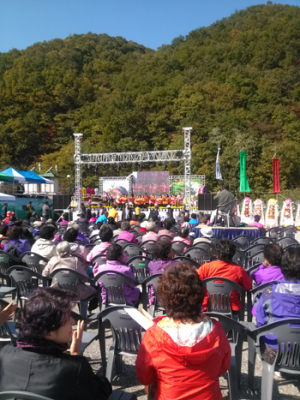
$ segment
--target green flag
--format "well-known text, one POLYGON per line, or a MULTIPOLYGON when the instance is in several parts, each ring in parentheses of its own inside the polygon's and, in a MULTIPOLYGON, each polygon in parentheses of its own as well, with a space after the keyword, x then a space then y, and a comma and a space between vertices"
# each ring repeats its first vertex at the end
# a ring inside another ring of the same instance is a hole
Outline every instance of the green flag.
POLYGON ((247 153, 245 152, 240 152, 240 192, 251 192, 247 178, 246 169, 246 159, 247 153))

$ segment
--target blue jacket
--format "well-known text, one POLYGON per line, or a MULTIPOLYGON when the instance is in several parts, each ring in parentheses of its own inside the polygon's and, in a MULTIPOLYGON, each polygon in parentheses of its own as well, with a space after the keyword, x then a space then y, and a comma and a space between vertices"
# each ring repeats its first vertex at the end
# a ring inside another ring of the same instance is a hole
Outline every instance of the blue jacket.
MULTIPOLYGON (((20 243, 17 247, 19 254, 20 255, 25 252, 27 252, 31 250, 31 246, 28 240, 26 239, 18 239, 14 240, 10 240, 11 247, 17 244, 18 243, 20 243)), ((8 243, 4 245, 4 251, 6 252, 9 248, 9 247, 8 243)))
MULTIPOLYGON (((262 326, 266 324, 269 324, 278 320, 286 318, 300 318, 300 281, 296 282, 282 281, 279 283, 266 288, 260 299, 256 309, 256 314, 257 326, 262 326)), ((274 348, 277 347, 276 335, 266 335, 264 338, 265 343, 274 348)))

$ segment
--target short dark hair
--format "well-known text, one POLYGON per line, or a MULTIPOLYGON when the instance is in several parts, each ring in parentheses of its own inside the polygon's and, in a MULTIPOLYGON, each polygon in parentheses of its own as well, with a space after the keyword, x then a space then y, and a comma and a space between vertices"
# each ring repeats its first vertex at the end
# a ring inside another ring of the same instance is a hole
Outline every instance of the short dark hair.
POLYGON ((17 226, 22 227, 23 223, 24 222, 20 219, 16 219, 15 222, 15 226, 17 226))
POLYGON ((137 222, 141 223, 142 221, 143 223, 143 218, 140 214, 137 218, 137 222))
POLYGON ((46 343, 46 339, 43 337, 49 332, 57 330, 67 322, 73 306, 75 305, 78 300, 78 296, 73 292, 54 287, 49 287, 45 288, 38 288, 32 291, 25 303, 23 308, 20 308, 16 316, 16 327, 19 331, 18 340, 25 343, 37 345, 46 343))
POLYGON ((8 228, 7 224, 3 224, 5 225, 1 225, 0 228, 0 235, 6 236, 6 235, 8 228))
POLYGON ((223 190, 226 189, 224 190, 229 190, 229 186, 230 185, 227 184, 223 185, 223 190))
POLYGON ((115 261, 119 259, 123 254, 123 250, 122 246, 119 245, 114 243, 109 246, 107 252, 106 251, 106 256, 107 260, 110 260, 115 261))
POLYGON ((202 282, 200 279, 195 267, 180 263, 176 263, 173 267, 166 268, 161 278, 158 282, 157 289, 157 293, 159 301, 166 311, 168 317, 181 320, 189 318, 196 322, 198 317, 200 316, 202 304, 204 297, 204 291, 202 282))
POLYGON ((189 228, 187 227, 182 227, 180 230, 180 237, 185 238, 187 238, 189 234, 189 228))
POLYGON ((281 270, 284 276, 285 280, 290 281, 296 282, 300 280, 300 248, 288 248, 284 253, 282 260, 281 270))
POLYGON ((115 219, 112 217, 108 217, 108 224, 114 224, 115 223, 115 219))
POLYGON ((172 222, 168 219, 166 219, 163 224, 165 229, 168 230, 170 230, 172 226, 172 222))
POLYGON ((264 250, 264 256, 267 261, 273 266, 276 266, 281 267, 282 258, 283 254, 284 253, 282 248, 279 245, 275 244, 266 244, 264 250))
POLYGON ((220 239, 216 245, 216 252, 218 259, 227 262, 231 262, 236 250, 236 246, 235 243, 227 239, 220 239))
POLYGON ((203 217, 205 216, 201 217, 201 223, 203 224, 207 224, 207 217, 203 217))
POLYGON ((53 225, 49 224, 46 224, 42 226, 39 233, 40 238, 50 240, 52 240, 54 236, 56 229, 53 225))
POLYGON ((99 231, 100 229, 103 224, 103 223, 99 221, 99 222, 96 223, 96 226, 99 231))
POLYGON ((99 233, 101 241, 104 242, 109 242, 113 237, 113 232, 111 228, 107 225, 102 225, 101 230, 100 228, 100 233, 99 233))
POLYGON ((184 222, 189 222, 189 217, 185 216, 187 217, 184 217, 184 222))
POLYGON ((259 222, 261 218, 259 215, 255 215, 254 218, 255 222, 259 222))
POLYGON ((15 240, 20 238, 22 234, 22 230, 21 227, 16 226, 12 226, 14 227, 9 228, 7 232, 7 236, 8 240, 15 240))
POLYGON ((63 236, 63 240, 68 242, 71 243, 75 242, 76 239, 79 231, 77 229, 73 228, 69 228, 64 232, 63 236))
POLYGON ((9 221, 16 221, 17 219, 15 214, 14 214, 9 217, 9 221))
POLYGON ((63 215, 62 216, 65 221, 68 221, 68 216, 69 218, 68 213, 63 213, 63 215))
POLYGON ((195 213, 192 213, 191 216, 192 219, 196 219, 197 217, 195 213))
POLYGON ((130 225, 128 221, 124 221, 121 223, 121 227, 122 231, 129 231, 130 229, 130 225))
POLYGON ((153 246, 153 257, 156 259, 167 259, 172 247, 171 238, 169 239, 171 240, 163 240, 156 242, 153 246))

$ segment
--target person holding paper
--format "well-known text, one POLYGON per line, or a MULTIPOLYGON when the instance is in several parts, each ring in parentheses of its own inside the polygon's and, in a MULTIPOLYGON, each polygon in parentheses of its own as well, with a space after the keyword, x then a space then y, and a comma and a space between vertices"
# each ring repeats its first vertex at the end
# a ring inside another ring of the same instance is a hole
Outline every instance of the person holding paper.
POLYGON ((179 263, 171 268, 167 268, 158 283, 157 292, 160 303, 164 308, 167 315, 159 317, 153 320, 155 324, 147 330, 143 338, 136 360, 136 373, 141 384, 146 385, 145 391, 149 391, 147 385, 154 385, 154 399, 194 399, 223 400, 219 385, 219 376, 225 373, 229 368, 231 359, 231 351, 229 343, 220 323, 202 314, 201 309, 204 293, 203 285, 194 267, 179 263))

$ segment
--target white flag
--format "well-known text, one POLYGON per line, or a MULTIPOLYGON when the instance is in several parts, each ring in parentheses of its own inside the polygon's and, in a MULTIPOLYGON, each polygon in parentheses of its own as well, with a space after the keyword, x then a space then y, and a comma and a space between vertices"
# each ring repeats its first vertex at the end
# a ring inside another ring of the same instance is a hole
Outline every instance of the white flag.
POLYGON ((219 156, 220 148, 218 148, 218 150, 216 162, 216 179, 219 180, 223 180, 220 169, 219 156))

